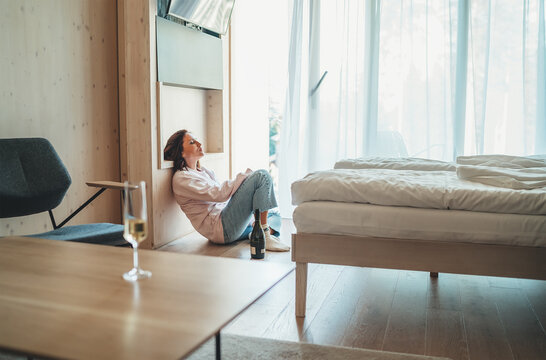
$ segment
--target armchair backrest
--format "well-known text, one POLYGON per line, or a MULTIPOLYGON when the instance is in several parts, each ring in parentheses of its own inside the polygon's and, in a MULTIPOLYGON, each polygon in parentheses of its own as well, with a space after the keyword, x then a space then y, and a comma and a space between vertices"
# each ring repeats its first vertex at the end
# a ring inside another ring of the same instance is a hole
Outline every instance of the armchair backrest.
POLYGON ((29 215, 49 210, 58 206, 64 197, 71 183, 70 175, 50 142, 43 138, 16 138, 14 139, 0 139, 0 218, 29 215))

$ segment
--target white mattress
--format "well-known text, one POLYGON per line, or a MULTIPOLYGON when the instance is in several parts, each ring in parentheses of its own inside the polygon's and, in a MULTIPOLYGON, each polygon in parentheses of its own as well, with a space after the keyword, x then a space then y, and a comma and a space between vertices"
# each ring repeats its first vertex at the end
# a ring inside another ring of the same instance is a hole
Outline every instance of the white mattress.
POLYGON ((404 207, 384 206, 379 205, 322 201, 314 201, 301 203, 294 211, 293 220, 298 232, 381 237, 478 243, 546 247, 546 216, 540 215, 507 214, 454 210, 444 210, 404 207))

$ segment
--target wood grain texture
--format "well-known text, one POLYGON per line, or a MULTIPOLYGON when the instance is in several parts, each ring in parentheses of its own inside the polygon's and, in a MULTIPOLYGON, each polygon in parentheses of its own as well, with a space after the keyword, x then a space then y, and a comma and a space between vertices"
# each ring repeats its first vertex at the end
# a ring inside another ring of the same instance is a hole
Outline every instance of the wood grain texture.
POLYGON ((362 266, 446 273, 516 277, 546 280, 546 247, 515 246, 439 241, 404 239, 380 238, 364 236, 303 233, 297 233, 293 235, 294 249, 292 256, 293 261, 323 263, 356 266, 362 266))
MULTIPOLYGON (((298 281, 298 264, 319 263, 413 270, 509 276, 518 276, 542 279, 546 276, 546 248, 540 248, 517 246, 491 245, 403 239, 377 238, 372 237, 302 233, 292 234, 292 260, 296 262, 296 300, 295 315, 300 316, 305 314, 306 291, 304 281, 298 281)), ((451 290, 445 292, 446 298, 442 299, 437 290, 438 277, 429 277, 425 279, 433 285, 427 296, 427 288, 415 292, 423 282, 417 282, 411 287, 406 287, 408 283, 415 282, 413 279, 404 279, 397 288, 382 347, 383 350, 397 351, 402 348, 409 349, 411 353, 424 354, 425 350, 426 318, 426 307, 422 307, 420 296, 434 308, 458 309, 459 301, 457 283, 450 287, 449 280, 441 284, 451 290)), ((491 278, 499 286, 514 286, 514 281, 491 278)), ((544 345, 538 343, 539 348, 544 345)))
POLYGON ((429 355, 433 356, 437 354, 448 357, 453 360, 468 360, 468 348, 466 340, 466 335, 464 331, 464 325, 461 311, 434 309, 427 309, 427 323, 425 355, 429 355))
MULTIPOLYGON (((295 299, 295 290, 294 285, 295 277, 295 273, 291 274, 294 280, 290 283, 290 287, 285 294, 285 298, 289 298, 290 301, 280 314, 276 315, 268 328, 262 336, 275 339, 291 341, 305 341, 305 333, 319 311, 325 299, 328 295, 342 272, 342 267, 329 265, 323 265, 309 264, 308 269, 308 287, 309 301, 307 301, 307 309, 305 317, 294 317, 295 299)), ((264 298, 268 297, 267 293, 264 298)))
MULTIPOLYGON (((150 171, 153 183, 153 201, 152 212, 155 225, 152 247, 158 248, 191 233, 194 229, 186 216, 181 210, 174 198, 171 184, 172 170, 162 158, 164 141, 176 130, 185 129, 195 132, 203 141, 206 154, 202 161, 202 165, 215 171, 218 180, 223 181, 230 178, 230 155, 229 148, 230 134, 229 112, 230 104, 228 91, 195 89, 183 88, 157 82, 155 67, 155 18, 153 13, 156 4, 150 1, 149 30, 151 35, 149 39, 144 38, 140 40, 144 47, 149 40, 151 56, 150 60, 153 66, 149 70, 150 78, 153 82, 154 89, 151 93, 151 144, 151 150, 152 154, 150 171)), ((222 61, 224 90, 228 87, 230 81, 229 60, 229 35, 222 39, 223 47, 222 61)), ((192 49, 186 49, 190 54, 192 49)))
POLYGON ((296 316, 301 317, 305 316, 306 306, 307 284, 308 268, 308 264, 299 262, 296 265, 296 277, 295 281, 296 293, 296 316))
MULTIPOLYGON (((30 0, 13 1, 1 0, 0 5, 0 41, 2 45, 0 85, 0 136, 8 138, 14 137, 45 137, 51 142, 70 173, 72 184, 61 204, 53 211, 57 219, 64 219, 96 191, 84 185, 89 179, 119 180, 119 144, 117 72, 116 2, 108 0, 52 0, 48 1, 30 0)), ((97 222, 121 223, 119 193, 106 192, 70 221, 69 225, 97 222)), ((0 236, 31 234, 52 230, 52 226, 47 213, 43 214, 0 220, 0 236)))
POLYGON ((427 273, 421 272, 405 272, 399 277, 393 301, 383 344, 383 350, 394 351, 402 351, 422 355, 425 353, 426 316, 426 305, 427 291, 429 278, 427 273))
MULTIPOLYGON (((541 315, 546 307, 546 281, 440 273, 438 279, 431 279, 428 272, 419 272, 372 268, 359 285, 360 289, 353 293, 338 284, 341 274, 349 267, 309 263, 308 267, 307 310, 305 318, 295 317, 295 272, 284 279, 272 291, 256 303, 264 304, 255 313, 261 315, 260 321, 269 324, 265 330, 259 329, 263 337, 283 340, 312 342, 364 348, 380 349, 391 334, 385 336, 388 325, 396 324, 399 350, 406 353, 420 351, 437 353, 441 356, 474 360, 495 360, 514 359, 510 343, 522 341, 518 331, 526 334, 530 343, 541 344, 546 335, 536 331, 532 321, 519 323, 516 330, 506 328, 496 305, 504 296, 497 291, 513 291, 517 288, 528 300, 537 322, 544 329, 546 325, 541 315), (313 334, 313 329, 323 328, 326 319, 343 312, 351 313, 350 321, 341 321, 332 326, 330 339, 324 338, 322 329, 313 334), (397 300, 397 304, 392 304, 395 293, 403 299, 408 295, 409 307, 425 310, 425 330, 423 333, 423 322, 413 319, 404 308, 403 300, 397 300), (415 284, 423 294, 412 294, 411 284, 415 284), (417 346, 411 340, 416 338, 418 333, 417 346)), ((217 245, 201 241, 195 236, 187 236, 175 242, 175 246, 165 246, 161 250, 172 251, 195 251, 213 256, 225 256, 237 251, 243 260, 249 249, 242 249, 239 244, 222 246, 219 250, 217 245)), ((251 322, 256 318, 245 312, 238 319, 236 333, 251 336, 256 328, 251 322)), ((290 220, 283 219, 281 238, 286 244, 290 239, 290 232, 295 230, 290 220)), ((271 254, 267 261, 290 262, 289 258, 271 254)), ((546 358, 546 352, 541 352, 542 358, 546 358)))
POLYGON ((535 360, 543 359, 546 352, 546 338, 544 330, 533 311, 526 297, 520 289, 496 288, 496 302, 499 315, 505 329, 510 346, 515 359, 522 359, 535 360))
MULTIPOLYGON (((89 181, 85 184, 91 187, 95 187, 102 188, 119 190, 123 191, 124 189, 124 183, 120 182, 106 181, 89 181)), ((132 190, 136 189, 139 187, 136 185, 129 184, 128 188, 132 190)))
POLYGON ((466 277, 460 281, 461 297, 461 304, 470 359, 513 359, 512 353, 501 321, 499 317, 495 301, 495 297, 492 293, 485 278, 481 277, 466 277))
POLYGON ((188 130, 203 143, 205 155, 200 164, 214 171, 219 181, 227 180, 227 156, 223 151, 224 130, 223 113, 223 91, 189 88, 156 82, 157 113, 156 146, 151 150, 157 155, 153 158, 158 164, 152 168, 154 187, 154 206, 153 213, 157 224, 153 247, 157 248, 190 233, 194 230, 189 220, 175 201, 171 186, 172 172, 172 161, 164 161, 163 156, 163 149, 169 137, 175 132, 182 129, 188 130))
POLYGON ((518 279, 519 281, 520 287, 527 297, 532 309, 537 317, 542 326, 542 330, 546 329, 546 282, 542 281, 525 279, 518 279))
POLYGON ((225 330, 231 334, 235 334, 244 335, 250 333, 255 337, 263 337, 263 335, 267 329, 274 320, 279 312, 282 311, 282 307, 278 305, 274 305, 261 303, 257 303, 248 309, 249 313, 245 316, 240 316, 231 322, 225 329, 225 330))
POLYGON ((134 183, 145 181, 147 185, 148 223, 148 238, 140 245, 144 248, 152 248, 155 241, 156 233, 154 211, 155 205, 154 201, 156 189, 153 179, 152 169, 157 160, 153 155, 153 147, 154 137, 153 126, 156 122, 155 102, 156 96, 155 84, 156 80, 155 59, 155 29, 155 11, 148 0, 121 0, 117 2, 118 28, 119 105, 121 177, 122 182, 126 180, 134 183))
POLYGON ((0 242, 0 319, 0 348, 47 357, 92 359, 101 358, 131 359, 180 358, 194 349, 217 332, 293 269, 292 264, 254 262, 145 250, 139 251, 142 268, 152 271, 152 278, 133 283, 124 281, 120 275, 131 268, 132 249, 29 238, 2 238, 0 242), (239 281, 242 275, 246 281, 239 281))
POLYGON ((437 277, 431 278, 429 283, 428 302, 427 308, 431 309, 456 310, 461 310, 460 297, 460 291, 458 277, 452 274, 442 274, 441 279, 437 277))
POLYGON ((321 309, 314 318, 312 322, 307 328, 304 334, 303 340, 309 342, 313 342, 325 344, 337 344, 341 343, 344 336, 344 330, 350 323, 356 308, 359 296, 365 286, 365 280, 368 275, 369 269, 348 267, 343 270, 326 298, 322 304, 321 309), (323 308, 329 311, 322 311, 323 308))
POLYGON ((342 343, 345 346, 382 350, 383 344, 387 328, 399 275, 399 271, 380 269, 371 269, 370 274, 366 279, 366 284, 355 307, 355 312, 348 327, 347 327, 342 343))

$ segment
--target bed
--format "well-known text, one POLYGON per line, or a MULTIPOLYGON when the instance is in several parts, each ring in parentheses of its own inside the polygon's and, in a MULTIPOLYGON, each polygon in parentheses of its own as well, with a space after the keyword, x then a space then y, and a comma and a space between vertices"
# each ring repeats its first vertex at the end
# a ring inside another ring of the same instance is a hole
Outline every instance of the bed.
POLYGON ((338 162, 334 169, 312 173, 292 184, 292 202, 296 207, 293 217, 297 232, 292 235, 292 259, 296 264, 296 316, 305 316, 308 263, 316 263, 422 271, 525 278, 546 280, 546 189, 541 181, 546 181, 546 158, 488 157, 458 158, 459 164, 420 159, 351 159, 338 162))

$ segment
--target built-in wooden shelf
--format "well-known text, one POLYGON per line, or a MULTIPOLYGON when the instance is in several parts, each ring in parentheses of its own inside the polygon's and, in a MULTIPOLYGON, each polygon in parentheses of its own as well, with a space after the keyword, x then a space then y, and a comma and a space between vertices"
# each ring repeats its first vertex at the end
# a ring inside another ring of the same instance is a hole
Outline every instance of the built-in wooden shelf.
POLYGON ((201 89, 157 82, 157 99, 158 105, 157 110, 158 128, 158 168, 163 169, 172 167, 172 162, 163 160, 163 150, 169 137, 175 132, 182 129, 187 129, 198 139, 202 142, 207 156, 204 160, 222 157, 225 152, 223 134, 223 107, 222 90, 201 89))

